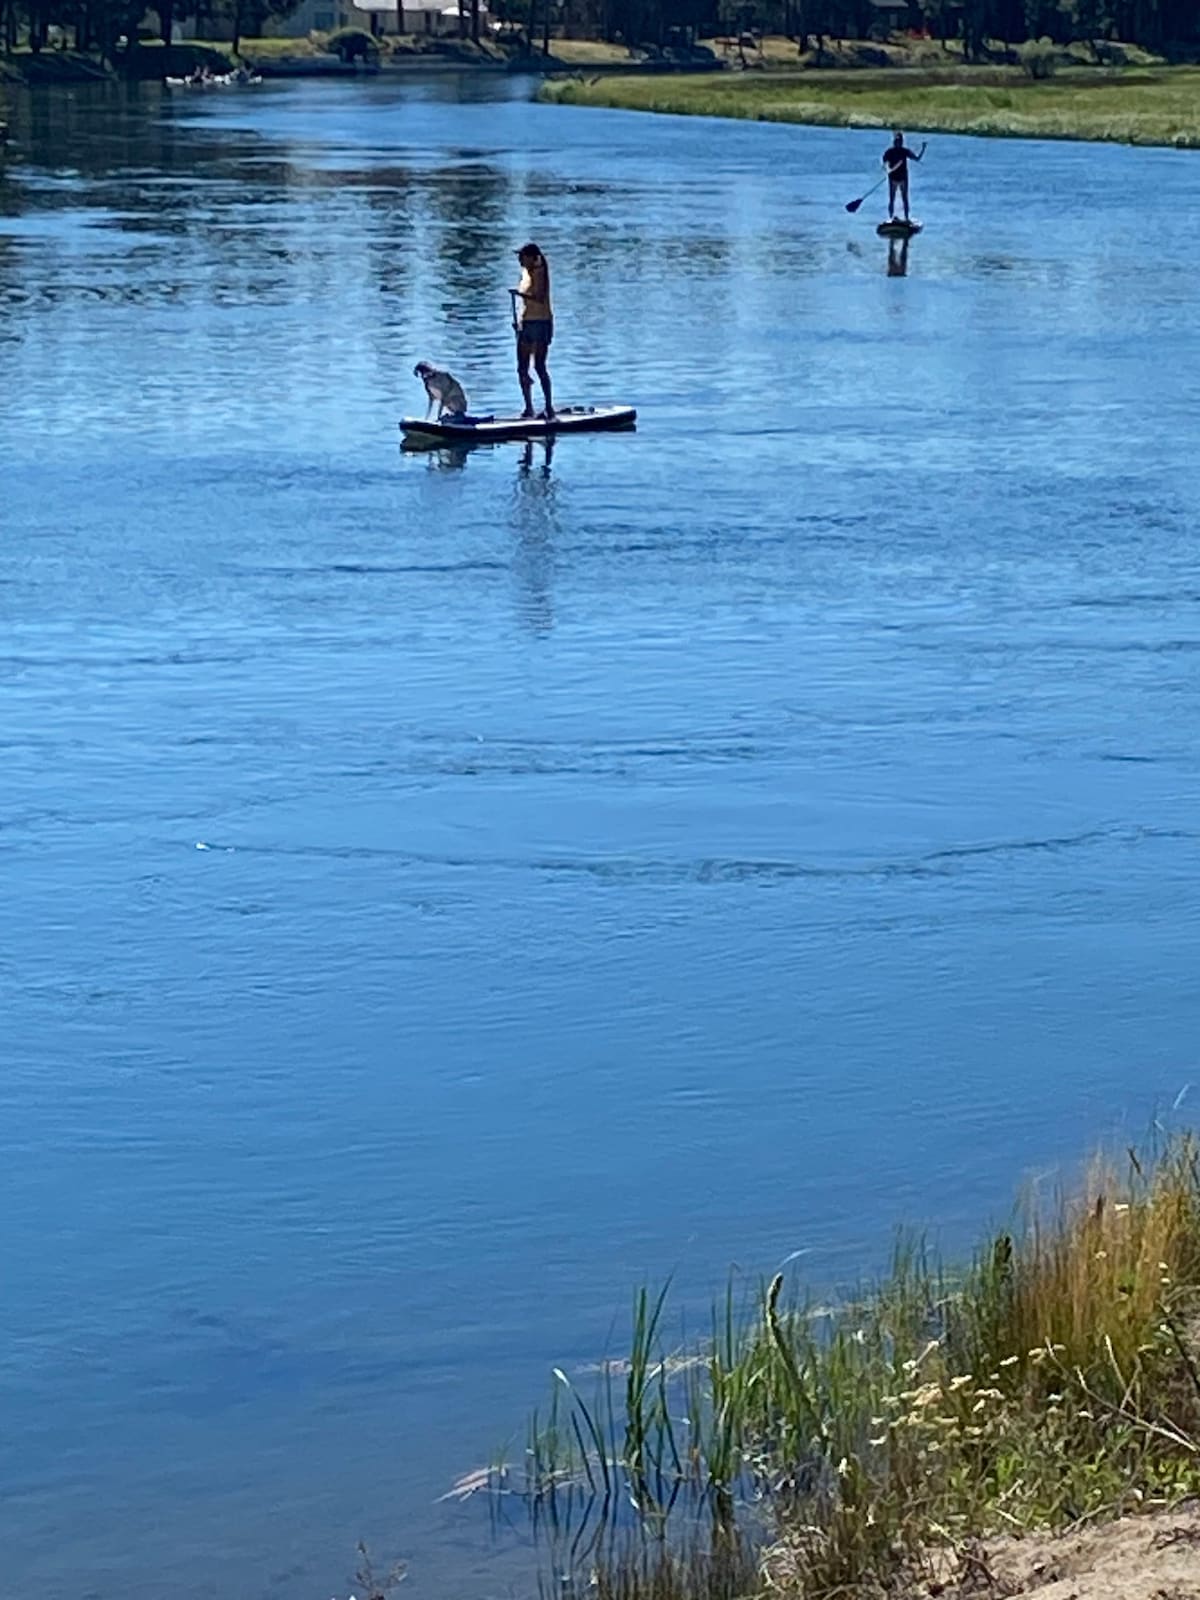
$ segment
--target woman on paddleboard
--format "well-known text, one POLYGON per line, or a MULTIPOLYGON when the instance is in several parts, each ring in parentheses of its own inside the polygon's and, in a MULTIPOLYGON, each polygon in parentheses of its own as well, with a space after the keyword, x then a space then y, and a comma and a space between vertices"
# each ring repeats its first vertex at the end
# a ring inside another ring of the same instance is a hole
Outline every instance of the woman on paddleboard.
POLYGON ((553 318, 550 296, 550 277, 548 264, 539 246, 531 242, 524 245, 517 253, 522 269, 520 285, 512 291, 514 298, 514 323, 517 339, 517 371, 524 401, 524 418, 534 418, 532 383, 529 368, 532 361, 540 383, 544 400, 544 415, 548 421, 554 417, 551 384, 546 362, 553 335, 553 318))
POLYGON ((902 200, 905 223, 910 221, 908 190, 908 161, 920 162, 927 145, 923 142, 920 152, 914 152, 905 146, 903 131, 895 130, 892 144, 884 152, 882 160, 886 168, 889 182, 888 201, 888 221, 894 221, 897 193, 902 200))

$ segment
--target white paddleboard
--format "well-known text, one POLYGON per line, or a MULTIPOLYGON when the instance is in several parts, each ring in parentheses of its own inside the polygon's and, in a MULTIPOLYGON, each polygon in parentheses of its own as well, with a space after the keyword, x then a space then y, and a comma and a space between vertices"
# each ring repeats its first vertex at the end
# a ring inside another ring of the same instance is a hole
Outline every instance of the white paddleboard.
POLYGON ((454 419, 430 420, 404 417, 399 425, 404 436, 415 439, 435 439, 460 443, 479 443, 534 438, 573 432, 607 431, 633 428, 638 416, 633 406, 609 405, 590 407, 573 406, 558 410, 553 418, 491 415, 454 419))

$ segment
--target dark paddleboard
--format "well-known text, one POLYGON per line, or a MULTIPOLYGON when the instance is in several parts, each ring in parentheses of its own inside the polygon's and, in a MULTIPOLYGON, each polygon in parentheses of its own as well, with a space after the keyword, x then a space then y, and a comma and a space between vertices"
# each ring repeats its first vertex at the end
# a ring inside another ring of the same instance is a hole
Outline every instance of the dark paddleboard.
POLYGON ((400 428, 405 437, 415 440, 437 440, 456 443, 480 443, 528 439, 568 433, 629 429, 635 426, 637 414, 633 406, 604 406, 563 408, 549 421, 543 418, 526 419, 519 416, 483 416, 456 420, 446 419, 435 421, 413 418, 401 419, 400 428))
POLYGON ((878 236, 890 238, 908 238, 922 231, 923 224, 917 221, 911 221, 907 223, 900 221, 885 221, 878 225, 876 231, 878 236))

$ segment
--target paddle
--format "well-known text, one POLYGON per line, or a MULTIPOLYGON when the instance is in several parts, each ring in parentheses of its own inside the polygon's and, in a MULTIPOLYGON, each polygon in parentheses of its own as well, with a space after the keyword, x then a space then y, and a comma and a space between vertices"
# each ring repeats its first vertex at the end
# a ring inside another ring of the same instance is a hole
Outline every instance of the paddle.
POLYGON ((886 170, 882 177, 862 196, 845 204, 846 211, 852 214, 857 212, 867 198, 879 188, 888 176, 886 170))
POLYGON ((509 289, 511 304, 512 324, 513 332, 519 334, 520 330, 520 326, 517 314, 517 303, 519 291, 515 289, 509 289))

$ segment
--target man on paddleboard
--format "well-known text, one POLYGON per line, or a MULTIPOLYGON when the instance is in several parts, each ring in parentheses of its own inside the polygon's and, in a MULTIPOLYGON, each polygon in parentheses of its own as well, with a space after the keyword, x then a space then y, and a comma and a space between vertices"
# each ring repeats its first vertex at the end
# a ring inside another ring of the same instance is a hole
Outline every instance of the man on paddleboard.
POLYGON ((885 150, 882 160, 887 170, 889 182, 888 221, 894 221, 897 193, 902 200, 905 223, 910 221, 908 190, 908 162, 921 160, 927 145, 923 142, 920 152, 914 152, 905 146, 903 131, 895 130, 892 145, 885 150))

